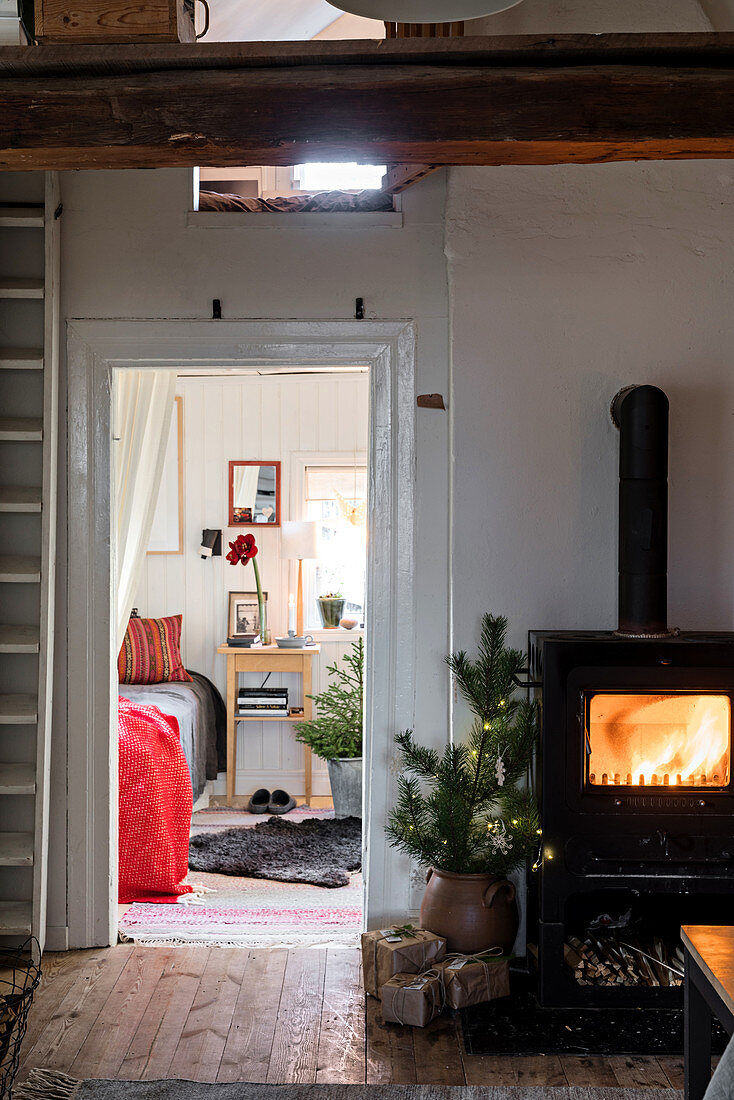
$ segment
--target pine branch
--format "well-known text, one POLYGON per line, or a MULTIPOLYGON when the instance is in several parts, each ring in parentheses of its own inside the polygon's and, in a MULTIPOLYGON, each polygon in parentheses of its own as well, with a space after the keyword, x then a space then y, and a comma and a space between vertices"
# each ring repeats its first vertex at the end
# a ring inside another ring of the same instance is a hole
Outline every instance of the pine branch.
POLYGON ((525 662, 521 652, 505 646, 507 623, 504 618, 485 615, 482 620, 478 657, 473 662, 462 650, 447 659, 460 691, 476 715, 466 744, 449 744, 441 754, 416 743, 412 730, 406 730, 394 737, 404 772, 398 777, 398 798, 386 826, 389 840, 419 862, 462 873, 487 873, 504 874, 521 863, 537 847, 538 813, 532 793, 518 784, 525 778, 537 738, 537 707, 518 697, 513 678, 525 662))

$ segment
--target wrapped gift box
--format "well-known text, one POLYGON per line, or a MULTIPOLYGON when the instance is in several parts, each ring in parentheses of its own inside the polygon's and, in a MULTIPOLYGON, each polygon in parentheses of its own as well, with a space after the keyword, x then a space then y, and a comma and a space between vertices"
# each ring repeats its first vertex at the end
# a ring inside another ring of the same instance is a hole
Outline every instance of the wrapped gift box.
POLYGON ((379 999, 382 987, 396 974, 420 974, 429 969, 437 962, 444 958, 446 950, 446 940, 426 930, 405 926, 364 933, 361 938, 363 962, 364 984, 366 992, 379 999))
POLYGON ((457 1010, 510 995, 509 974, 509 956, 497 957, 488 954, 475 956, 452 955, 437 964, 436 969, 442 977, 447 1006, 457 1010))
POLYGON ((413 1026, 424 1027, 440 1014, 444 1005, 444 994, 441 976, 435 969, 422 974, 396 974, 381 987, 382 1013, 384 1021, 413 1026))

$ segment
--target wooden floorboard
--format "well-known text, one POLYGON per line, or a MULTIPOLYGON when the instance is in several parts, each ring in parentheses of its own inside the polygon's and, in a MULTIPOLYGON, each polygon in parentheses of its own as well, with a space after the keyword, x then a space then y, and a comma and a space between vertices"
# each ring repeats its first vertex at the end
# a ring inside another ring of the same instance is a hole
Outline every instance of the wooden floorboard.
POLYGON ((668 1056, 658 1056, 658 1062, 661 1068, 668 1080, 670 1087, 683 1091, 684 1087, 684 1066, 682 1057, 668 1056))
POLYGON ((173 954, 158 984, 156 995, 148 1004, 122 1063, 120 1078, 133 1080, 155 1080, 169 1077, 174 1055, 193 1003, 210 954, 210 950, 194 947, 181 947, 173 954))
POLYGON ((560 1058, 554 1055, 537 1055, 514 1059, 517 1064, 517 1078, 516 1085, 521 1086, 565 1086, 567 1082, 560 1058))
POLYGON ((651 1088, 669 1088, 669 1082, 657 1059, 635 1056, 615 1056, 608 1058, 617 1079, 617 1084, 622 1087, 651 1088))
POLYGON ((316 1083, 365 1083, 365 1019, 361 961, 358 953, 333 947, 327 953, 317 1062, 316 1083))
POLYGON ((249 952, 247 980, 242 984, 217 1077, 218 1081, 264 1082, 267 1078, 287 960, 289 952, 278 948, 249 952))
MULTIPOLYGON (((21 1081, 25 1070, 34 1067, 54 1069, 68 1073, 79 1051, 95 1022, 105 1007, 114 986, 132 953, 132 945, 122 945, 98 954, 89 966, 81 966, 77 978, 65 996, 56 1004, 46 1005, 47 1023, 33 1049, 29 1051, 21 1072, 21 1081)), ((32 1007, 30 1015, 32 1022, 37 1013, 44 1010, 40 1002, 32 1007)))
POLYGON ((414 1053, 416 1078, 418 1084, 461 1085, 466 1084, 462 1060, 459 1055, 458 1040, 459 1018, 453 1013, 447 1013, 431 1022, 425 1029, 417 1028, 413 1030, 414 1053))
POLYGON ((682 1088, 681 1058, 534 1056, 467 1056, 457 1014, 448 1013, 422 1030, 382 1022, 378 1000, 363 997, 359 950, 339 948, 246 949, 195 947, 145 948, 122 945, 113 948, 45 956, 44 978, 32 1007, 18 1080, 24 1080, 31 1068, 52 1068, 77 1076, 131 1079, 189 1078, 194 1080, 287 1083, 335 1083, 545 1086, 610 1086, 650 1089, 651 1100, 659 1088, 682 1088))
POLYGON ((168 1076, 187 1080, 216 1081, 248 960, 248 951, 236 949, 212 949, 178 1043, 168 1076))
POLYGON ((416 1071, 414 1051, 414 1036, 413 1029, 400 1027, 394 1024, 383 1022, 380 1011, 380 1004, 375 998, 368 996, 366 1000, 366 1084, 416 1084, 416 1071))
POLYGON ((607 1058, 599 1056, 589 1057, 580 1057, 564 1056, 561 1060, 567 1083, 572 1086, 587 1087, 619 1087, 619 1083, 614 1071, 607 1058))
POLYGON ((70 1067, 69 1074, 83 1079, 87 1077, 114 1078, 120 1076, 120 1068, 149 1002, 153 998, 174 947, 155 952, 155 958, 148 958, 141 953, 133 951, 113 987, 102 1011, 97 1017, 70 1067))
POLYGON ((20 1069, 48 1028, 57 1006, 63 1001, 82 974, 98 966, 103 954, 99 949, 81 952, 61 952, 45 957, 43 963, 43 980, 35 995, 33 1009, 30 1013, 26 1033, 21 1050, 20 1069))
POLYGON ((268 1084, 315 1083, 325 976, 326 948, 312 948, 307 950, 289 952, 285 971, 267 1077, 268 1084))

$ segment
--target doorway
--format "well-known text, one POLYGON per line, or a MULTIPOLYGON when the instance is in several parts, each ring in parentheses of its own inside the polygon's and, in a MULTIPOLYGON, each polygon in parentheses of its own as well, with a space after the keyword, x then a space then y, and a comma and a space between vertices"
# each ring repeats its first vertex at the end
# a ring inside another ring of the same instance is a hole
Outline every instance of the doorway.
MULTIPOLYGON (((120 936, 145 946, 178 943, 227 946, 354 945, 362 928, 361 822, 342 818, 361 815, 359 794, 334 807, 329 772, 319 738, 339 730, 338 720, 319 728, 308 725, 313 695, 323 698, 318 717, 329 723, 324 692, 350 688, 362 698, 367 548, 366 502, 370 372, 364 365, 324 368, 257 365, 251 368, 175 372, 174 409, 149 542, 134 554, 138 572, 119 679, 120 715, 120 936), (171 895, 151 896, 164 887, 176 891, 186 863, 185 768, 173 783, 169 767, 158 777, 155 761, 171 750, 185 757, 194 797, 188 884, 195 892, 174 906, 171 895), (133 657, 147 636, 155 652, 162 636, 172 651, 154 681, 133 657), (258 548, 253 562, 230 564, 226 556, 231 541, 241 534, 258 548), (155 706, 178 722, 178 746, 145 717, 147 706, 155 706), (260 646, 255 564, 263 596, 264 625, 272 640, 260 646), (339 618, 327 628, 318 599, 335 595, 339 618), (201 550, 202 530, 222 531, 211 557, 201 550), (296 649, 287 648, 289 626, 307 643, 296 649), (147 782, 141 784, 141 767, 151 769, 147 782), (302 737, 316 738, 313 753, 302 737)), ((341 755, 360 759, 338 769, 361 784, 361 707, 340 696, 339 705, 353 706, 355 733, 336 749, 341 755)), ((137 456, 131 429, 112 447, 127 476, 115 484, 135 485, 137 456)), ((114 368, 112 389, 132 386, 141 403, 139 386, 154 375, 114 368)), ((128 602, 114 617, 121 632, 127 619, 128 602)))
POLYGON ((328 369, 360 362, 369 368, 370 388, 368 527, 380 533, 370 553, 366 625, 366 702, 364 812, 365 921, 373 923, 387 920, 394 909, 393 892, 402 872, 382 833, 389 800, 388 754, 394 730, 412 725, 414 694, 414 595, 412 578, 414 555, 414 374, 415 342, 413 325, 405 322, 75 321, 69 323, 69 513, 77 518, 69 533, 69 633, 76 642, 69 650, 69 849, 78 855, 69 864, 69 926, 71 947, 93 946, 113 942, 116 932, 116 910, 109 887, 117 878, 117 767, 116 700, 110 688, 114 651, 112 643, 110 544, 110 402, 112 369, 125 367, 209 371, 247 369, 264 362, 273 372, 304 366, 328 369))

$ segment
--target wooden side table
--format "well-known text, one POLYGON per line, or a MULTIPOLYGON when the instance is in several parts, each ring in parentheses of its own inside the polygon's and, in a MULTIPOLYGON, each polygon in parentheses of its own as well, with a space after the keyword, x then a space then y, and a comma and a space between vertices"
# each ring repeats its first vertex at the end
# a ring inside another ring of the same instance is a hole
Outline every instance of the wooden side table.
POLYGON ((730 1036, 734 1031, 734 926, 684 926, 681 931, 685 955, 684 1018, 685 1100, 701 1100, 711 1079, 711 1034, 712 1016, 716 1017, 730 1036))
MULTIPOLYGON (((218 647, 217 652, 227 656, 227 769, 226 773, 227 801, 230 805, 234 801, 236 769, 236 732, 238 723, 261 722, 296 723, 312 718, 312 703, 308 696, 312 690, 312 659, 320 653, 320 645, 314 645, 301 649, 282 649, 275 645, 252 648, 232 647, 225 644, 218 647), (236 717, 239 673, 264 673, 297 673, 301 675, 303 695, 303 715, 284 718, 236 717)), ((304 746, 305 788, 306 803, 310 805, 312 794, 312 762, 310 746, 304 746)))

